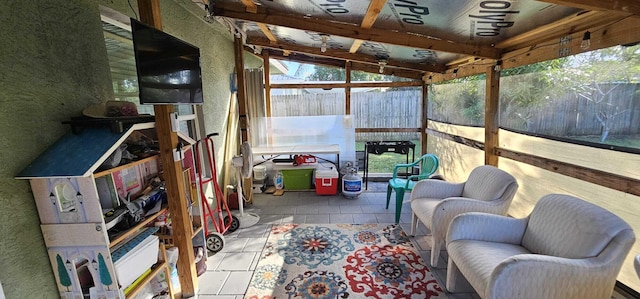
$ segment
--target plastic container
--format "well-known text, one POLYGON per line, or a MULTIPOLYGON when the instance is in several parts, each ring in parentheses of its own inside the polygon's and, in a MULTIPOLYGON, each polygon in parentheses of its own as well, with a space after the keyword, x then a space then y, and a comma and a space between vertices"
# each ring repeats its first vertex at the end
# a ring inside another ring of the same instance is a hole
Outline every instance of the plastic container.
POLYGON ((159 239, 156 235, 150 235, 121 258, 114 263, 116 275, 120 284, 125 288, 135 281, 140 276, 158 261, 159 239))
POLYGON ((339 175, 337 171, 334 167, 330 166, 319 165, 315 171, 315 179, 316 195, 336 195, 338 190, 338 179, 339 175))
POLYGON ((356 173, 348 173, 343 177, 342 182, 342 193, 347 197, 355 197, 362 193, 362 178, 356 173))
POLYGON ((274 179, 274 184, 275 188, 279 190, 284 188, 284 180, 282 172, 278 171, 274 176, 273 181, 274 179))
POLYGON ((313 167, 308 169, 285 169, 281 170, 283 178, 284 187, 288 190, 307 190, 311 189, 312 176, 314 171, 313 167))
POLYGON ((262 165, 257 165, 253 167, 253 171, 254 179, 258 181, 264 180, 265 179, 267 175, 267 171, 266 166, 262 165))

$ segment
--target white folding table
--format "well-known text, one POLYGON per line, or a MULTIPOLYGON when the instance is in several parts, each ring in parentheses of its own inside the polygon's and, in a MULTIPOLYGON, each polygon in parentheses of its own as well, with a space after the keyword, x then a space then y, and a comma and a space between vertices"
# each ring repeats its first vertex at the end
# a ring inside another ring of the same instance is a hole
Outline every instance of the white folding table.
POLYGON ((336 155, 336 167, 339 167, 340 163, 340 146, 337 144, 319 144, 317 145, 302 145, 280 146, 261 146, 252 148, 252 152, 254 156, 264 156, 269 155, 269 156, 292 155, 316 155, 327 154, 336 155))

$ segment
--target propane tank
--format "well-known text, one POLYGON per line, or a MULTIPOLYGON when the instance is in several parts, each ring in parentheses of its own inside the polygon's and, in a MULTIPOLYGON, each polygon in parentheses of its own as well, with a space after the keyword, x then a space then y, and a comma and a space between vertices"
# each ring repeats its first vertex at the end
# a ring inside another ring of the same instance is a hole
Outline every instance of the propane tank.
POLYGON ((342 183, 342 192, 344 196, 349 197, 357 197, 362 191, 362 179, 357 172, 357 168, 353 166, 352 162, 347 162, 341 170, 341 174, 343 174, 342 183))

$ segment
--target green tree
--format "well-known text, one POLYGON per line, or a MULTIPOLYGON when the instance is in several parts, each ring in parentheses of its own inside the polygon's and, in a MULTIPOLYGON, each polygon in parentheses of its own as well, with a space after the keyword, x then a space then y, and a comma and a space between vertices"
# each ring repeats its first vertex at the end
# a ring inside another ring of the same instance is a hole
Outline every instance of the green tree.
POLYGON ((105 262, 103 255, 100 252, 98 255, 98 263, 100 278, 100 280, 102 284, 107 286, 108 291, 109 290, 109 286, 113 283, 109 270, 105 262))
MULTIPOLYGON (((346 74, 345 69, 341 68, 334 67, 330 67, 315 65, 314 68, 314 73, 310 74, 306 79, 316 81, 346 81, 346 74)), ((361 71, 352 71, 351 76, 351 81, 381 81, 390 80, 389 76, 378 74, 369 73, 361 71)))
POLYGON ((67 269, 64 262, 59 254, 56 254, 57 270, 61 285, 65 286, 67 289, 68 292, 71 285, 71 280, 67 269))
POLYGON ((428 94, 430 107, 429 111, 430 117, 440 121, 463 125, 481 125, 484 120, 484 111, 485 75, 476 75, 447 81, 435 84, 429 84, 429 89, 428 94))
POLYGON ((615 90, 629 83, 638 81, 640 76, 640 46, 617 46, 599 50, 583 53, 569 57, 562 69, 554 69, 548 72, 549 78, 555 83, 552 90, 555 95, 560 96, 569 92, 574 94, 579 99, 587 100, 590 104, 597 105, 597 112, 594 116, 601 127, 600 142, 604 143, 609 135, 611 123, 618 117, 630 111, 614 104, 611 98, 615 90))

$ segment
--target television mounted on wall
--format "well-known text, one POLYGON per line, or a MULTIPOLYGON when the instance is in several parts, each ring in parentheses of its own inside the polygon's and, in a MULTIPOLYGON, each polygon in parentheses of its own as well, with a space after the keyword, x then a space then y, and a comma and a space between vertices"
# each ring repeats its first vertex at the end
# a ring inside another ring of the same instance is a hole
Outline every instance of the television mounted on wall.
POLYGON ((199 48, 162 31, 131 18, 132 38, 135 56, 139 90, 140 104, 151 104, 155 105, 170 104, 203 104, 203 97, 199 48))

